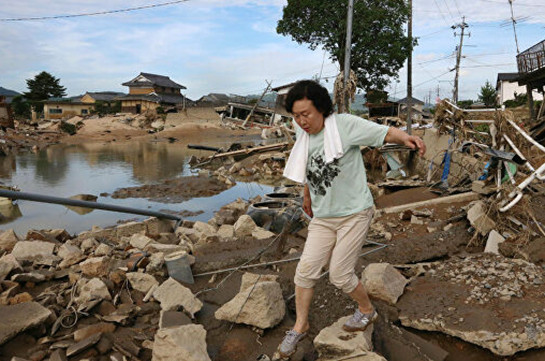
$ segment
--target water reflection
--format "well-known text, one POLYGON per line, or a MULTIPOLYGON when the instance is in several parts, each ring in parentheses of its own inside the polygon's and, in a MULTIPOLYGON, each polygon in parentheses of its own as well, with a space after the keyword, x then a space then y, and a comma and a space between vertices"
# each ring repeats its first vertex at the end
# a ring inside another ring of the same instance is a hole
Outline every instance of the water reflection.
MULTIPOLYGON (((204 211, 187 219, 207 221, 223 205, 240 197, 247 199, 273 191, 272 187, 251 183, 239 183, 234 187, 216 196, 204 198, 196 198, 177 204, 166 204, 140 199, 114 199, 99 194, 110 194, 119 188, 158 183, 168 179, 192 174, 187 163, 191 155, 203 156, 212 154, 210 152, 187 149, 186 143, 150 142, 132 142, 120 144, 112 143, 105 144, 95 143, 79 145, 56 145, 35 153, 27 153, 14 156, 0 157, 0 182, 10 186, 17 186, 21 191, 68 198, 78 194, 90 194, 98 196, 98 202, 157 211, 167 209, 177 212, 185 210, 192 212, 204 211)), ((17 233, 24 234, 30 229, 65 228, 71 233, 79 232, 90 229, 94 224, 102 227, 114 225, 121 220, 134 219, 140 216, 97 210, 93 211, 68 208, 58 205, 25 201, 19 201, 16 212, 11 214, 9 219, 3 216, 0 229, 14 228, 17 233)), ((207 141, 206 145, 225 146, 225 142, 215 143, 207 141)))
POLYGON ((14 203, 10 200, 6 198, 0 197, 0 224, 5 224, 13 221, 22 216, 22 214, 18 204, 14 203))

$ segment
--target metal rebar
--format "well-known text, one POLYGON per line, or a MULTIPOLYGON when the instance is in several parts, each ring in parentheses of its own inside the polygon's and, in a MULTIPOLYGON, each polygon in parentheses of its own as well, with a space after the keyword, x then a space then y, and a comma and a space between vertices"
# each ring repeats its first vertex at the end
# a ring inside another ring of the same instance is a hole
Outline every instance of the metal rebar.
POLYGON ((70 206, 98 209, 115 212, 126 213, 141 215, 151 216, 159 218, 174 220, 179 221, 183 219, 177 216, 156 211, 144 210, 134 208, 94 202, 89 201, 75 200, 67 198, 48 196, 39 194, 5 190, 0 188, 0 197, 4 197, 12 199, 25 200, 44 203, 58 204, 70 206))

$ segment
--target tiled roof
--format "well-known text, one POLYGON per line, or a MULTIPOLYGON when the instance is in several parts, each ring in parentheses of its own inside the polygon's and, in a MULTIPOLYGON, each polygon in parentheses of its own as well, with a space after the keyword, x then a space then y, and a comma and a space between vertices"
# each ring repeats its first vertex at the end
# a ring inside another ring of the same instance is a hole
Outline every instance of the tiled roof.
POLYGON ((141 72, 137 77, 128 82, 123 83, 122 85, 127 86, 156 86, 173 88, 180 89, 186 89, 186 87, 173 81, 167 76, 141 72))

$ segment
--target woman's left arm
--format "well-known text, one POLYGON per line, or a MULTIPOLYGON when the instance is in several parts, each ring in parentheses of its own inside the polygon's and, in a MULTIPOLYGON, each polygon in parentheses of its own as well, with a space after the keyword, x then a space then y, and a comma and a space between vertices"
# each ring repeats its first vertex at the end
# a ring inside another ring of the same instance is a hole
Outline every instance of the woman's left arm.
POLYGON ((419 155, 421 156, 425 155, 426 147, 424 143, 421 138, 416 136, 412 136, 401 130, 397 128, 393 127, 389 127, 388 131, 384 139, 384 143, 393 143, 407 146, 414 150, 418 150, 419 155))

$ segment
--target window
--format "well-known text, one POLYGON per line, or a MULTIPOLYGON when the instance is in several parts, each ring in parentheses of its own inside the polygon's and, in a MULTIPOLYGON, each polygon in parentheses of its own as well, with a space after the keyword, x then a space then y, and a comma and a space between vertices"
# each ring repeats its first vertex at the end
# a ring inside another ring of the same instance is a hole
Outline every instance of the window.
POLYGON ((57 108, 55 109, 49 109, 49 113, 52 114, 61 114, 63 113, 62 108, 57 108))
POLYGON ((81 115, 88 115, 88 109, 81 109, 81 115))

